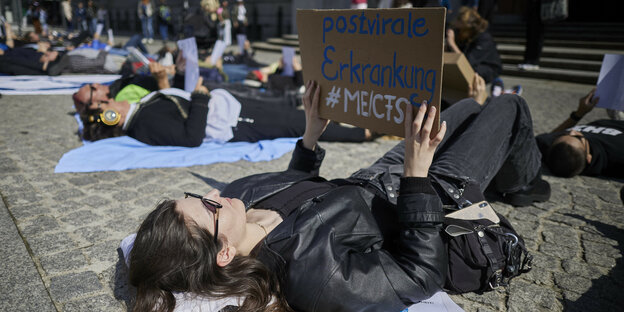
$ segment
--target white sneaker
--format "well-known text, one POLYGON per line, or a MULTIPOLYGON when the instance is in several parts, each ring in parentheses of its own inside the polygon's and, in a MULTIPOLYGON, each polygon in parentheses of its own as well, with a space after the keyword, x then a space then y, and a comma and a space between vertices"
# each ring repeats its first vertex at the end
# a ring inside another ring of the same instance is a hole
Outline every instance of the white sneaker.
POLYGON ((530 64, 526 63, 527 64, 518 64, 518 68, 522 70, 530 71, 534 70, 538 70, 540 69, 539 65, 534 64, 530 64))
POLYGON ((148 44, 152 44, 154 40, 151 38, 148 39, 148 44))
POLYGON ((146 38, 142 38, 141 41, 144 45, 145 44, 147 43, 147 39, 146 38))

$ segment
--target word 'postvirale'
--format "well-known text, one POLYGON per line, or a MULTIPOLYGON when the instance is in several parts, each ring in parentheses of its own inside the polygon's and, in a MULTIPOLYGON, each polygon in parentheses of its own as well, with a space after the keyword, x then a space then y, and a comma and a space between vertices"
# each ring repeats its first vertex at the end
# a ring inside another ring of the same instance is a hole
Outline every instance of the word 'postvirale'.
MULTIPOLYGON (((381 59, 379 63, 362 63, 354 62, 354 56, 358 59, 355 50, 338 51, 334 45, 328 44, 324 49, 320 72, 327 81, 346 81, 354 85, 372 85, 382 88, 400 88, 414 91, 409 95, 409 103, 416 105, 420 104, 416 101, 422 91, 425 98, 428 93, 428 101, 432 103, 436 84, 437 70, 414 64, 401 64, 397 62, 398 57, 397 52, 393 52, 391 59, 381 59)), ((367 35, 380 38, 387 36, 405 36, 407 41, 427 36, 429 32, 425 17, 414 18, 410 11, 406 17, 382 17, 378 14, 373 18, 369 18, 362 13, 348 16, 326 16, 323 20, 323 43, 326 44, 326 34, 335 32, 342 36, 354 36, 367 35)))
POLYGON ((359 116, 384 120, 398 124, 404 123, 405 114, 401 106, 410 103, 408 99, 403 97, 399 97, 392 95, 376 93, 373 91, 367 91, 359 90, 352 92, 346 88, 342 88, 333 86, 325 100, 326 106, 333 108, 343 100, 342 105, 345 113, 355 110, 356 114, 359 116))

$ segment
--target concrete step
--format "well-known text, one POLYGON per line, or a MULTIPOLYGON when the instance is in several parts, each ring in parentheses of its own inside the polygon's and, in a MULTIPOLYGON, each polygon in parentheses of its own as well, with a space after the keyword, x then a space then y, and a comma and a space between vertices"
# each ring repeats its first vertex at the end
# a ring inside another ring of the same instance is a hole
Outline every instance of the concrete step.
MULTIPOLYGON (((544 29, 544 39, 578 41, 620 42, 624 42, 624 23, 601 24, 592 26, 591 24, 563 24, 546 25, 544 29)), ((526 27, 524 23, 514 23, 510 24, 493 24, 490 29, 491 33, 496 37, 519 38, 524 38, 526 34, 526 27)))
POLYGON ((519 77, 525 77, 543 79, 572 82, 596 85, 598 77, 598 72, 552 68, 542 67, 538 70, 532 71, 526 71, 518 69, 517 65, 505 64, 503 66, 503 75, 519 77))
MULTIPOLYGON (((252 43, 252 48, 256 50, 275 52, 281 53, 282 49, 282 45, 273 44, 268 42, 256 42, 252 43)), ((297 45, 295 48, 295 53, 299 54, 299 48, 297 45)))
POLYGON ((298 47, 299 43, 298 40, 292 40, 280 38, 270 38, 266 40, 267 43, 284 46, 297 47, 298 47))
MULTIPOLYGON (((546 31, 545 30, 544 37, 547 40, 551 39, 554 40, 585 41, 590 42, 594 41, 605 42, 620 42, 624 41, 624 35, 620 34, 602 33, 575 33, 572 31, 557 33, 546 31)), ((524 38, 526 34, 525 31, 509 31, 503 32, 497 31, 492 33, 494 37, 501 37, 524 38)))
MULTIPOLYGON (((497 44, 503 63, 503 75, 544 79, 590 84, 596 83, 604 53, 617 53, 622 51, 610 49, 596 49, 549 46, 544 47, 541 60, 541 66, 540 70, 534 71, 522 71, 517 68, 517 64, 522 62, 524 51, 524 44, 497 44)), ((264 42, 256 42, 251 45, 256 50, 275 52, 281 52, 283 46, 295 47, 296 53, 299 53, 297 35, 286 35, 279 38, 271 38, 264 42)))
MULTIPOLYGON (((592 41, 570 40, 546 39, 543 46, 558 47, 582 48, 595 49, 620 50, 624 53, 624 41, 592 41)), ((511 44, 520 45, 524 46, 526 41, 523 35, 519 37, 495 37, 494 39, 496 43, 501 44, 511 44)))
POLYGON ((282 35, 282 39, 289 40, 293 40, 298 41, 298 34, 284 34, 286 35, 282 35))
MULTIPOLYGON (((595 72, 599 72, 601 67, 602 62, 600 61, 570 59, 568 59, 545 57, 541 57, 540 60, 540 65, 548 68, 552 68, 567 69, 589 71, 595 72)), ((523 60, 523 55, 501 55, 501 59, 504 64, 520 64, 523 60)))
MULTIPOLYGON (((624 51, 608 49, 594 49, 578 48, 556 47, 544 46, 542 53, 542 57, 547 57, 569 59, 573 59, 597 61, 602 61, 604 54, 620 54, 624 51)), ((500 55, 523 55, 525 49, 524 45, 508 44, 498 44, 497 47, 500 55)))

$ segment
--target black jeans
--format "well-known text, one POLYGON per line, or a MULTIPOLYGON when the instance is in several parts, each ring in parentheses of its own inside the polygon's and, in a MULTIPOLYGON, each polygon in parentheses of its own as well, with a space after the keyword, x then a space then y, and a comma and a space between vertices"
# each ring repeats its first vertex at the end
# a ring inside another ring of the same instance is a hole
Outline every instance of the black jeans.
MULTIPOLYGON (((541 156, 534 137, 530 112, 524 99, 515 95, 502 95, 492 100, 483 107, 471 99, 465 99, 456 103, 441 113, 441 120, 447 121, 447 132, 434 157, 429 173, 443 202, 449 203, 445 199, 450 199, 461 206, 465 201, 462 197, 463 187, 468 183, 476 183, 482 193, 491 182, 495 182, 496 190, 502 193, 518 191, 534 179, 539 173, 541 165, 541 156)), ((396 203, 397 194, 403 169, 404 157, 404 140, 394 147, 372 165, 353 174, 350 179, 365 180, 374 185, 380 190, 386 193, 391 202, 396 203)))
MULTIPOLYGON (((246 141, 247 142, 255 142, 261 140, 285 137, 299 137, 304 134, 306 121, 304 111, 296 108, 286 103, 282 105, 274 103, 269 103, 241 102, 241 107, 240 118, 237 126, 233 128, 233 137, 230 142, 246 141)), ((327 142, 361 142, 365 141, 365 130, 361 128, 344 126, 331 122, 319 140, 327 142)))
POLYGON ((541 0, 527 0, 526 31, 526 41, 524 57, 524 63, 538 65, 542 53, 544 38, 544 25, 541 19, 540 13, 541 7, 541 0))

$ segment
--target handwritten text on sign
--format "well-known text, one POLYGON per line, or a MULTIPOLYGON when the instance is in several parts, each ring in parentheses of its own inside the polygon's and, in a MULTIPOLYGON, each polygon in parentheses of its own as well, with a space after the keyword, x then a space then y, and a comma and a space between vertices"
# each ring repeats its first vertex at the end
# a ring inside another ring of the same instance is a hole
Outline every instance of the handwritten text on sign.
POLYGON ((297 15, 300 43, 305 80, 313 79, 319 82, 324 102, 320 109, 321 115, 336 121, 345 122, 380 132, 402 136, 406 104, 419 106, 424 99, 439 108, 442 61, 442 45, 445 10, 440 8, 422 9, 362 10, 299 10, 297 15))

